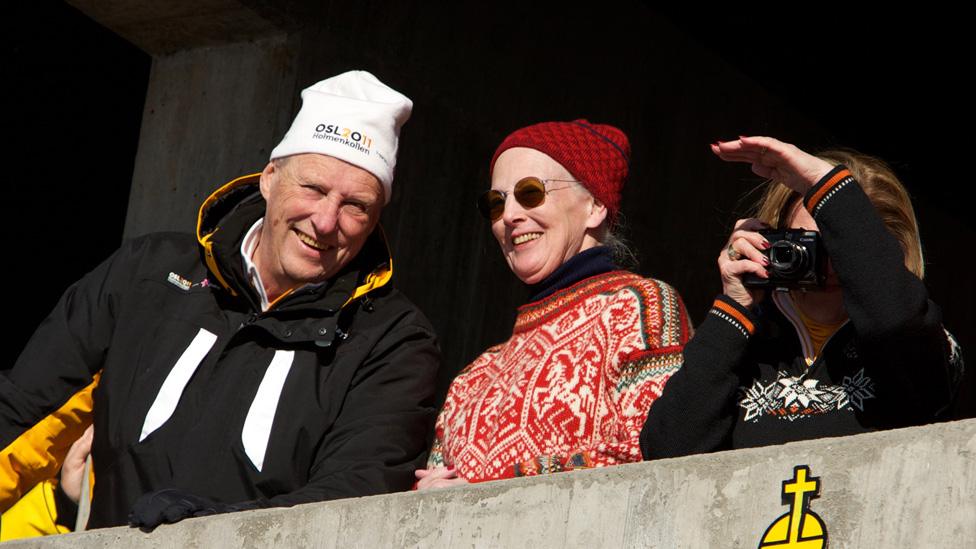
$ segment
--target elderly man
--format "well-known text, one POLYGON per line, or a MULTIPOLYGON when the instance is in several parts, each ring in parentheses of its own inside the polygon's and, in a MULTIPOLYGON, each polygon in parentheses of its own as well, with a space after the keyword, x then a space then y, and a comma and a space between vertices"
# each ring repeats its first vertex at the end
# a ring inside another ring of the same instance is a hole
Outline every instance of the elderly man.
POLYGON ((33 337, 10 374, 0 378, 0 498, 5 506, 43 477, 53 475, 70 442, 94 419, 93 463, 95 480, 89 527, 133 524, 146 527, 195 515, 382 493, 410 488, 414 470, 422 465, 433 409, 435 377, 440 358, 431 326, 415 306, 391 287, 392 261, 378 221, 382 207, 389 202, 400 127, 410 115, 411 101, 366 72, 354 71, 317 83, 303 92, 303 107, 262 173, 233 180, 210 196, 200 208, 196 239, 183 234, 155 234, 130 241, 99 267, 69 289, 33 337))

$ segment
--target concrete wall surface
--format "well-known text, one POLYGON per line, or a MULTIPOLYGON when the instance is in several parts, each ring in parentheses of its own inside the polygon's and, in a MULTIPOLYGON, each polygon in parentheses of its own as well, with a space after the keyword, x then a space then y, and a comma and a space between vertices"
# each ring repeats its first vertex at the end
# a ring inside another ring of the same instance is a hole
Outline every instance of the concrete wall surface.
POLYGON ((299 100, 294 81, 293 51, 285 34, 256 41, 190 50, 154 58, 145 105, 124 234, 129 238, 156 231, 191 232, 196 224, 197 208, 212 191, 234 178, 261 170, 267 162, 271 151, 290 124, 293 107, 299 100))
MULTIPOLYGON (((535 549, 574 547, 734 548, 758 546, 768 526, 791 511, 794 493, 782 494, 798 465, 808 465, 812 477, 819 480, 821 497, 808 499, 808 510, 820 517, 831 547, 880 548, 976 547, 976 419, 950 423, 845 437, 505 481, 419 493, 403 493, 201 518, 159 528, 150 534, 127 528, 108 529, 9 544, 15 546, 102 548, 106 546, 166 548, 203 547, 530 547, 535 549)), ((814 538, 801 545, 780 544, 769 547, 821 547, 813 517, 807 515, 801 534, 814 538)))
POLYGON ((67 2, 90 17, 148 53, 155 55, 167 54, 180 50, 247 41, 261 38, 294 27, 291 16, 302 0, 168 0, 161 2, 150 0, 67 0, 67 2))

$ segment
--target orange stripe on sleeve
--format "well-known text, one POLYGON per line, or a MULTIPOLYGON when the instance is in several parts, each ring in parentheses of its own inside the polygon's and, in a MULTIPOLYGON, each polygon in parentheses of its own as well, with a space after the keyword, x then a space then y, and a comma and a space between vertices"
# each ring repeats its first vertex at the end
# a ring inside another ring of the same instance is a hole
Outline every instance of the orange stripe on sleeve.
POLYGON ((747 331, 750 335, 754 333, 754 324, 739 311, 730 305, 720 300, 716 300, 713 304, 713 307, 720 310, 736 319, 747 331))
POLYGON ((833 176, 807 201, 806 206, 807 210, 812 212, 814 207, 824 195, 840 181, 847 177, 851 176, 851 172, 846 169, 842 169, 833 176))

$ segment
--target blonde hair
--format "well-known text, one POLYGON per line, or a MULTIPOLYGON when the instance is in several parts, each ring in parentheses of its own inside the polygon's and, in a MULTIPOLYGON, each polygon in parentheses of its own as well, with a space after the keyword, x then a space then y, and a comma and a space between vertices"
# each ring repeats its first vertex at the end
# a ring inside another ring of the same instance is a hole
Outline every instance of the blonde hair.
MULTIPOLYGON (((917 221, 908 192, 889 166, 880 159, 851 150, 827 150, 816 156, 830 163, 846 165, 877 211, 889 233, 895 237, 903 250, 905 266, 920 279, 924 277, 924 261, 917 221)), ((802 197, 781 183, 770 181, 755 207, 754 216, 775 228, 787 227, 795 205, 802 197)))

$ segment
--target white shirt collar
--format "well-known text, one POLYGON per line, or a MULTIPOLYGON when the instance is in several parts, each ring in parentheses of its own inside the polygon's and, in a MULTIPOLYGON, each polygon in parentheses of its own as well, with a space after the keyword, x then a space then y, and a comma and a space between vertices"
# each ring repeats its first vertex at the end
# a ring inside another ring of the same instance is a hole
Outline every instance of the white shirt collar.
POLYGON ((256 291, 260 299, 262 311, 267 311, 270 305, 262 282, 257 268, 252 259, 260 238, 260 230, 263 224, 263 217, 255 222, 246 234, 242 242, 241 251, 245 272, 249 282, 256 291))

